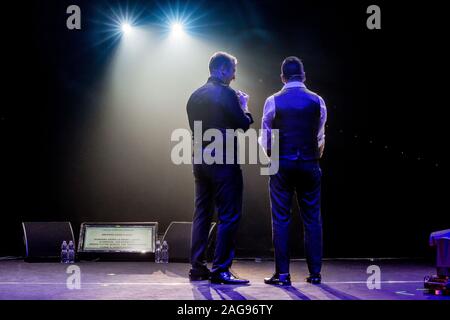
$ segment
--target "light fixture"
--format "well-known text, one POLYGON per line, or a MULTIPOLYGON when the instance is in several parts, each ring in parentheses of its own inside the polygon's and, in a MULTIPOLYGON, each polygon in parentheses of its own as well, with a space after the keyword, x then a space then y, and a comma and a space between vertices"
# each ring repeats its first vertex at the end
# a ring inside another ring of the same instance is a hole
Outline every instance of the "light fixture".
POLYGON ((125 22, 121 24, 121 29, 124 34, 128 34, 131 33, 132 29, 132 27, 129 23, 125 22))
POLYGON ((175 36, 179 36, 183 34, 184 34, 184 28, 182 24, 178 22, 175 22, 171 24, 172 35, 173 33, 175 36))

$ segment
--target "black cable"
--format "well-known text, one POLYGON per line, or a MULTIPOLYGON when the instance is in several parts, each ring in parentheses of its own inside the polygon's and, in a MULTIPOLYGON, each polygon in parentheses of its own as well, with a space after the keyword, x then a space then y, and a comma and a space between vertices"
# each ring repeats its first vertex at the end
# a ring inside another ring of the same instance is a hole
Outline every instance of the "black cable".
POLYGON ((2 256, 4 257, 0 257, 0 261, 16 260, 20 260, 24 258, 25 257, 19 256, 2 256))

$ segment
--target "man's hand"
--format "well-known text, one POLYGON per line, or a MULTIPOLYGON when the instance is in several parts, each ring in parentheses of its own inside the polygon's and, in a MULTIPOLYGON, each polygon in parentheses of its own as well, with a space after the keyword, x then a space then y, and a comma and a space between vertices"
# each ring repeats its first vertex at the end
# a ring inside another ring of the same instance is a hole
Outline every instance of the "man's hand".
POLYGON ((325 145, 324 141, 323 144, 322 142, 319 146, 319 157, 322 158, 323 156, 325 145))
POLYGON ((247 104, 249 99, 249 95, 239 90, 236 92, 240 102, 241 107, 243 111, 248 113, 249 112, 247 104))

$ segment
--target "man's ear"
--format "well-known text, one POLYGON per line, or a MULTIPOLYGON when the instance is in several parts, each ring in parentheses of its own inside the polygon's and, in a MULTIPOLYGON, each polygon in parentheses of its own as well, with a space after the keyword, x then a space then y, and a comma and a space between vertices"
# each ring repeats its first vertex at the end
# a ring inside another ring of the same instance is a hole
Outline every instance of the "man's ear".
POLYGON ((222 65, 220 69, 220 72, 222 76, 226 74, 227 70, 226 66, 224 65, 222 65))
POLYGON ((283 84, 287 84, 285 83, 287 82, 283 74, 280 74, 280 77, 283 84))

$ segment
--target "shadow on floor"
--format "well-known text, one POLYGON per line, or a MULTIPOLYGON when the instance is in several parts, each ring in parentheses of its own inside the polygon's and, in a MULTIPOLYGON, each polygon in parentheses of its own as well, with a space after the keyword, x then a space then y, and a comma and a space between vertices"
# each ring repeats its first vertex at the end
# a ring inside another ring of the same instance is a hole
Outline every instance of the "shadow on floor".
POLYGON ((360 299, 354 296, 343 292, 333 288, 329 286, 324 284, 319 284, 321 285, 316 285, 324 291, 327 292, 336 297, 340 300, 360 300, 360 299))
POLYGON ((199 284, 193 284, 192 288, 193 294, 195 300, 214 300, 212 293, 213 291, 217 293, 221 300, 246 300, 251 299, 249 300, 255 299, 249 295, 245 296, 237 291, 234 291, 238 288, 242 287, 246 287, 249 285, 219 285, 211 284, 205 281, 205 283, 199 284))
POLYGON ((292 286, 288 286, 284 287, 278 287, 283 290, 294 300, 311 300, 310 298, 296 288, 292 286))

